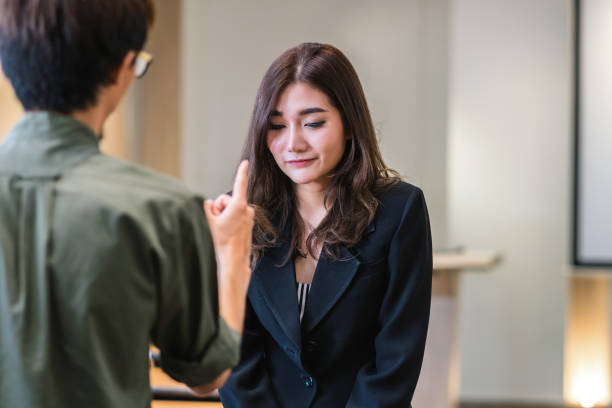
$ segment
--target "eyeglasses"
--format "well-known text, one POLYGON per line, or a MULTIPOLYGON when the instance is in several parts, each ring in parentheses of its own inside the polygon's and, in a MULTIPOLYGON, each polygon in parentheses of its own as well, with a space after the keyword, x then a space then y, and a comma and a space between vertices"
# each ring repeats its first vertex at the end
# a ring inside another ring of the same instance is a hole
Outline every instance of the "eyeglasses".
POLYGON ((134 62, 135 68, 134 73, 136 78, 142 78, 146 73, 149 67, 153 61, 153 55, 145 51, 140 51, 135 58, 134 62))

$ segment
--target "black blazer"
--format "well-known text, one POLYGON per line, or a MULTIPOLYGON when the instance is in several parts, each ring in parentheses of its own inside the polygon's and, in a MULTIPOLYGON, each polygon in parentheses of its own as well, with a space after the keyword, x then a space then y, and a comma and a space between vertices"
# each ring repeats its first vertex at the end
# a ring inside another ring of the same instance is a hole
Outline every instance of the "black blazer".
MULTIPOLYGON (((419 374, 423 356, 430 311, 432 267, 431 239, 428 215, 422 191, 408 183, 400 183, 379 197, 380 204, 374 219, 360 243, 351 249, 341 248, 341 260, 334 261, 322 251, 317 265, 301 325, 299 319, 294 265, 292 261, 280 267, 288 249, 287 240, 264 254, 254 270, 250 284, 241 350, 241 360, 220 393, 224 407, 368 407, 409 407, 419 374)), ((288 236, 287 231, 282 231, 280 236, 288 236)))

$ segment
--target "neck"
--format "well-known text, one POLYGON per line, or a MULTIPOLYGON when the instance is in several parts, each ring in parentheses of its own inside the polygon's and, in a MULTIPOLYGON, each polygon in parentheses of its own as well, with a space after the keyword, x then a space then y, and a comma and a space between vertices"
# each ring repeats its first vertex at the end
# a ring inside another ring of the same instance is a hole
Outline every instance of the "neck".
POLYGON ((102 104, 98 104, 91 108, 85 110, 73 112, 70 116, 75 119, 83 123, 92 129, 92 130, 96 135, 100 136, 102 132, 102 128, 108 114, 102 104))
POLYGON ((325 187, 317 184, 308 184, 306 185, 295 185, 295 192, 297 200, 297 210, 304 221, 315 227, 320 223, 327 214, 327 210, 324 205, 325 187))

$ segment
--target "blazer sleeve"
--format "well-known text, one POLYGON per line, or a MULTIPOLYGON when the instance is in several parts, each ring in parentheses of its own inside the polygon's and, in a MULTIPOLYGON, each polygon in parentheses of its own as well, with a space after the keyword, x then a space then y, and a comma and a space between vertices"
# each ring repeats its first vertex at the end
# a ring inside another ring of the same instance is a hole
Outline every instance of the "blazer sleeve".
POLYGON ((249 300, 247 299, 244 328, 240 350, 240 362, 233 370, 228 380, 219 392, 224 408, 240 408, 244 407, 251 408, 269 408, 280 407, 265 366, 264 355, 264 330, 249 300))
POLYGON ((420 372, 428 327, 431 297, 432 267, 432 253, 429 220, 425 201, 422 191, 418 189, 408 197, 401 219, 390 244, 388 256, 388 284, 379 315, 380 329, 375 339, 375 356, 365 365, 359 371, 346 407, 411 407, 411 402, 420 372))

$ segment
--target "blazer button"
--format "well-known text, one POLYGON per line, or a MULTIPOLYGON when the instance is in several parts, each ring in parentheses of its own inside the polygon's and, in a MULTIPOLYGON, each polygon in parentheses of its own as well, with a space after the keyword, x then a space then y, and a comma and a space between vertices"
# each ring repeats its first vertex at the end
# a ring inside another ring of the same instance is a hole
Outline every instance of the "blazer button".
POLYGON ((318 344, 315 340, 309 340, 306 342, 305 349, 308 352, 313 352, 317 348, 318 344))
POLYGON ((303 379, 304 379, 304 383, 306 387, 311 388, 313 385, 313 381, 312 377, 308 376, 304 376, 303 379))

